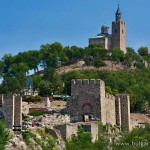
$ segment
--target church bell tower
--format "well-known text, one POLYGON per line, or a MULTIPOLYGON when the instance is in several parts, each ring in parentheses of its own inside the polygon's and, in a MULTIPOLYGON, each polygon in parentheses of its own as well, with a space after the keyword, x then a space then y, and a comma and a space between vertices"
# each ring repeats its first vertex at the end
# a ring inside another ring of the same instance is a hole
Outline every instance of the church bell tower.
POLYGON ((112 49, 116 48, 120 48, 125 54, 126 52, 126 26, 125 22, 122 21, 122 14, 120 9, 119 7, 119 5, 115 14, 115 20, 116 21, 112 22, 112 49))

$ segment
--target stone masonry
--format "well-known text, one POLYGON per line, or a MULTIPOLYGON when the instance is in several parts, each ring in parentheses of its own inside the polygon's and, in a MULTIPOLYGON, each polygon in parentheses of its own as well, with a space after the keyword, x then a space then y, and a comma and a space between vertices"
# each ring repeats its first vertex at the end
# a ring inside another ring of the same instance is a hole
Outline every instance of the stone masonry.
POLYGON ((85 122, 87 123, 80 122, 78 123, 73 123, 58 125, 54 127, 59 130, 61 135, 64 140, 71 138, 71 136, 76 135, 77 135, 78 127, 81 126, 83 127, 81 128, 83 128, 85 132, 90 132, 92 136, 92 141, 95 142, 98 138, 98 124, 96 123, 91 123, 85 122))
POLYGON ((6 124, 7 124, 8 127, 12 129, 14 125, 15 126, 21 126, 22 122, 22 98, 19 96, 10 95, 4 94, 0 94, 0 119, 4 119, 6 124))
POLYGON ((122 53, 126 53, 126 24, 123 20, 122 22, 122 13, 118 5, 118 8, 115 14, 115 21, 112 22, 112 32, 113 33, 109 34, 109 27, 106 25, 102 25, 101 29, 101 33, 96 35, 95 37, 89 38, 89 44, 101 44, 105 49, 112 50, 115 48, 118 48, 124 52, 122 53))
POLYGON ((130 129, 130 100, 128 95, 126 94, 122 94, 115 96, 112 95, 105 92, 105 82, 99 79, 98 80, 92 79, 91 80, 85 79, 80 79, 74 80, 73 78, 71 85, 71 100, 67 104, 68 111, 70 115, 71 122, 82 122, 97 121, 101 121, 104 125, 107 124, 115 125, 120 126, 118 127, 125 126, 129 131, 130 129))

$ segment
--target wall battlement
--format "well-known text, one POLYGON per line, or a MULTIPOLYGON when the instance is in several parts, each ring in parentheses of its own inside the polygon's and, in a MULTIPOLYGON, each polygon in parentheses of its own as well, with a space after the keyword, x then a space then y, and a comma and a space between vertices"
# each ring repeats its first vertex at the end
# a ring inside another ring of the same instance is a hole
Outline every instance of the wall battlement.
POLYGON ((75 123, 71 124, 73 123, 58 125, 54 126, 54 128, 60 131, 60 133, 64 140, 71 138, 72 135, 77 135, 78 129, 79 126, 83 126, 81 127, 83 128, 85 132, 90 132, 92 136, 92 141, 95 142, 98 138, 98 124, 96 123, 91 123, 93 122, 88 123, 78 122, 79 123, 75 123))
POLYGON ((105 93, 105 98, 111 100, 115 100, 115 96, 112 95, 108 93, 105 93))
POLYGON ((124 99, 128 100, 129 99, 129 95, 127 94, 118 94, 117 97, 121 98, 119 99, 124 99))
POLYGON ((104 84, 104 81, 103 81, 99 79, 89 79, 91 80, 87 79, 75 79, 77 80, 73 79, 71 80, 71 84, 75 86, 76 85, 100 85, 104 84))
POLYGON ((118 96, 114 96, 105 92, 105 84, 103 80, 97 79, 90 79, 92 80, 86 79, 76 79, 78 80, 73 79, 71 82, 71 100, 67 105, 68 111, 70 115, 72 123, 73 122, 78 122, 94 120, 98 120, 102 122, 104 124, 109 123, 113 125, 123 126, 121 125, 127 126, 127 129, 131 128, 130 127, 130 121, 129 123, 130 117, 130 100, 128 95, 126 94, 119 94, 118 96))
MULTIPOLYGON (((122 21, 120 23, 122 25, 126 25, 126 23, 122 21)), ((118 24, 118 22, 114 21, 113 24, 116 24, 114 25, 118 24)))

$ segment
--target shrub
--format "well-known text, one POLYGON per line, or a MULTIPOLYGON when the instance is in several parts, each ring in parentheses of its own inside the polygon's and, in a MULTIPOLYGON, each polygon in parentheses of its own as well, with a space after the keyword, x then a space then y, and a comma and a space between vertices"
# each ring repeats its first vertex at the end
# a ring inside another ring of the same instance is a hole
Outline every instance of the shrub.
POLYGON ((99 139, 97 141, 93 142, 92 141, 92 136, 90 132, 85 132, 83 128, 81 127, 83 126, 79 126, 77 134, 77 136, 72 136, 72 138, 71 139, 66 141, 66 146, 67 150, 76 150, 74 149, 79 150, 107 150, 108 148, 108 140, 107 138, 103 138, 100 134, 99 137, 99 139))
POLYGON ((94 67, 98 68, 101 67, 106 66, 105 62, 101 59, 96 59, 94 62, 94 67))
POLYGON ((6 127, 5 123, 3 123, 5 122, 0 120, 0 150, 5 150, 5 147, 9 139, 9 129, 7 128, 6 127))
POLYGON ((33 111, 29 113, 29 115, 34 116, 38 116, 48 113, 48 111, 46 110, 33 110, 33 111))
POLYGON ((29 102, 41 102, 42 101, 42 97, 40 96, 30 96, 26 98, 23 98, 24 101, 29 102))

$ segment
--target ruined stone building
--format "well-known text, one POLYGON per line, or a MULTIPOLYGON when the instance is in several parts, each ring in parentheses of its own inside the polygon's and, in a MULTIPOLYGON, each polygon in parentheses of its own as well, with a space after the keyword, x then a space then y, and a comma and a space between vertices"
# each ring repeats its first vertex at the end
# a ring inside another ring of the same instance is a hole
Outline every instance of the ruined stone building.
POLYGON ((125 54, 126 52, 126 23, 122 21, 122 14, 120 10, 119 5, 115 15, 115 20, 116 21, 112 22, 112 32, 113 33, 109 34, 109 27, 105 25, 102 25, 101 29, 101 33, 94 37, 90 38, 89 39, 89 44, 99 44, 103 45, 104 48, 110 50, 111 50, 115 48, 120 48, 125 54))
POLYGON ((22 98, 19 96, 10 95, 4 94, 0 94, 0 120, 3 119, 4 119, 4 120, 6 124, 9 128, 13 129, 13 126, 21 126, 22 124, 22 98))
POLYGON ((92 136, 92 141, 95 142, 98 138, 98 124, 94 123, 84 122, 80 123, 82 122, 78 123, 71 123, 59 125, 56 125, 55 128, 59 130, 61 135, 63 139, 63 140, 67 140, 67 139, 71 138, 72 135, 75 135, 76 136, 78 131, 78 127, 81 126, 83 127, 81 128, 83 128, 85 132, 90 132, 92 136))
POLYGON ((74 80, 73 78, 71 85, 71 99, 68 103, 68 111, 70 115, 71 121, 72 122, 78 122, 97 121, 101 121, 105 126, 105 124, 109 124, 119 126, 119 127, 124 126, 129 130, 130 130, 130 100, 128 95, 126 94, 122 94, 115 96, 109 94, 105 92, 105 82, 99 79, 98 80, 92 79, 91 80, 85 79, 81 80, 83 79, 74 80))

